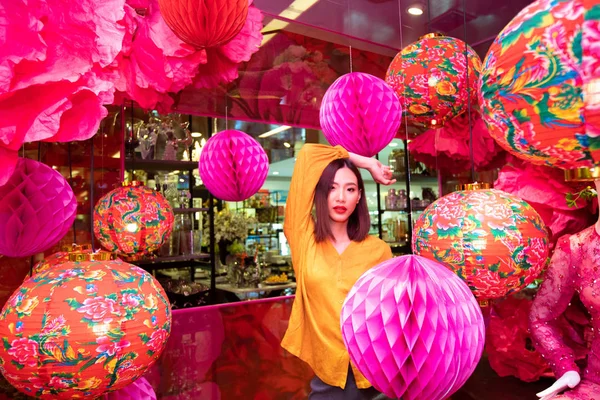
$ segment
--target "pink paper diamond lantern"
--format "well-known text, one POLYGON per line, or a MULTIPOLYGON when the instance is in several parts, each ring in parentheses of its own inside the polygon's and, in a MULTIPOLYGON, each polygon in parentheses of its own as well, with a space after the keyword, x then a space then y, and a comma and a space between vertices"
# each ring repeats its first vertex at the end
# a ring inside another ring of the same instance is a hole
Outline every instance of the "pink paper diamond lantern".
POLYGON ((45 251, 60 241, 72 225, 75 218, 77 205, 76 199, 67 181, 56 171, 44 164, 30 159, 19 159, 16 169, 6 184, 0 187, 0 255, 11 257, 26 257, 45 251))
POLYGON ((119 390, 109 393, 105 395, 103 400, 157 400, 156 394, 153 388, 150 384, 144 377, 140 377, 140 378, 123 388, 119 390))
POLYGON ((350 152, 369 157, 373 156, 379 152, 393 140, 400 126, 401 118, 401 107, 400 102, 393 89, 386 84, 384 80, 366 73, 354 72, 339 77, 328 89, 324 95, 320 110, 320 123, 324 134, 331 145, 340 145, 350 152))
POLYGON ((444 266, 421 256, 409 255, 389 260, 370 270, 359 279, 349 293, 343 306, 341 316, 341 327, 344 341, 353 363, 366 378, 380 391, 389 397, 407 400, 437 400, 446 399, 463 385, 474 370, 481 356, 484 343, 484 322, 480 307, 466 284, 444 266))
POLYGON ((266 153, 262 147, 254 138, 243 132, 235 130, 225 130, 211 137, 202 149, 199 164, 200 177, 207 188, 215 197, 227 201, 243 201, 257 193, 264 183, 268 174, 269 162, 266 153))

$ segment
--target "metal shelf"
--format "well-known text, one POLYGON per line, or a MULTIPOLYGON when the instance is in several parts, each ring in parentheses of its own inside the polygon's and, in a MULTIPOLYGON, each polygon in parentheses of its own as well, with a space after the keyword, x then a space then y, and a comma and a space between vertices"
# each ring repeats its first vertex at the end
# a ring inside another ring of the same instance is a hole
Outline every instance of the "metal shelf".
POLYGON ((157 171, 172 171, 176 170, 185 171, 193 170, 198 168, 198 162, 194 161, 161 160, 125 159, 125 165, 126 169, 137 169, 156 172, 157 171))
MULTIPOLYGON (((203 260, 210 259, 210 254, 204 253, 198 254, 183 255, 163 257, 158 257, 150 259, 145 259, 133 262, 133 264, 142 265, 147 266, 145 265, 165 264, 177 262, 188 261, 203 260)), ((170 266, 164 266, 168 268, 170 266)))
POLYGON ((209 208, 205 207, 206 208, 174 208, 173 211, 174 214, 182 214, 200 212, 204 212, 209 211, 209 208))

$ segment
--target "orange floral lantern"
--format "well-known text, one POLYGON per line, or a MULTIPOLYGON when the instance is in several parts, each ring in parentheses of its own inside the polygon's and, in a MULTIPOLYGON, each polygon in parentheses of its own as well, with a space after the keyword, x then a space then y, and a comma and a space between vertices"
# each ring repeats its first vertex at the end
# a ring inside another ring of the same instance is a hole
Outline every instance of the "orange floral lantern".
POLYGON ((135 258, 148 255, 159 249, 168 239, 172 231, 174 219, 172 208, 166 199, 159 193, 142 185, 137 181, 108 193, 99 200, 94 211, 94 234, 106 250, 126 257, 135 258))
POLYGON ((539 274, 547 263, 549 250, 548 232, 541 218, 529 204, 513 195, 494 189, 484 190, 480 189, 454 192, 439 199, 430 205, 416 221, 413 232, 413 249, 414 253, 443 263, 465 281, 479 300, 485 300, 498 298, 517 291, 531 283, 539 274))
POLYGON ((389 67, 386 76, 386 82, 394 89, 400 100, 403 108, 403 117, 407 118, 408 124, 422 128, 440 128, 449 120, 461 114, 466 111, 470 100, 471 106, 475 106, 477 101, 477 83, 481 66, 481 60, 474 50, 461 40, 437 34, 430 34, 423 37, 418 41, 408 46, 396 55, 389 67), (465 58, 465 47, 467 51, 465 58))
MULTIPOLYGON (((479 94, 482 114, 491 135, 503 148, 520 158, 535 164, 552 166, 565 169, 588 168, 600 165, 600 59, 597 46, 600 29, 600 18, 597 3, 578 0, 556 2, 547 0, 538 0, 525 8, 502 30, 488 51, 480 81, 479 94)), ((595 179, 599 176, 600 169, 596 168, 595 179)))
POLYGON ((30 396, 41 398, 96 398, 107 392, 123 388, 141 376, 158 359, 166 344, 171 329, 171 309, 165 293, 156 280, 144 270, 118 260, 110 260, 110 254, 103 252, 94 254, 72 253, 68 262, 37 274, 24 282, 13 294, 5 305, 0 316, 0 336, 4 344, 0 348, 0 369, 5 378, 18 390, 30 396))

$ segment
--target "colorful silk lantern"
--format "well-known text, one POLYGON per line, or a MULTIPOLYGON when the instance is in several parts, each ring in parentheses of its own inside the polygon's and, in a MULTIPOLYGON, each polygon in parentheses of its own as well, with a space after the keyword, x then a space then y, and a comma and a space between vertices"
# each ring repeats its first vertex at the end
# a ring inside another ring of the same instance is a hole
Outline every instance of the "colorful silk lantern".
POLYGON ((50 248, 60 241, 72 225, 76 215, 77 201, 67 181, 56 171, 44 164, 30 159, 20 159, 15 171, 6 184, 0 187, 0 254, 9 257, 27 257, 44 251, 50 248))
POLYGON ((549 241, 547 229, 538 213, 527 203, 516 196, 494 189, 485 190, 481 189, 454 192, 435 201, 424 211, 415 223, 412 244, 414 253, 442 263, 453 271, 466 282, 478 299, 483 300, 498 298, 517 291, 531 283, 539 274, 546 264, 549 250, 548 245, 549 241))
POLYGON ((408 124, 429 129, 441 127, 449 120, 468 110, 469 103, 473 108, 477 102, 477 82, 481 68, 481 60, 474 50, 464 42, 454 38, 436 34, 429 34, 403 49, 393 60, 388 69, 386 76, 386 82, 394 89, 400 100, 403 110, 403 117, 406 117, 408 124))
POLYGON ((161 14, 167 24, 175 34, 183 41, 197 48, 210 48, 225 44, 235 37, 243 28, 248 14, 249 0, 159 0, 161 14))
POLYGON ((482 354, 485 332, 483 316, 480 307, 467 286, 454 274, 438 263, 419 256, 408 255, 389 260, 366 272, 351 289, 342 308, 341 317, 341 328, 344 342, 350 354, 352 362, 373 386, 390 398, 401 398, 405 400, 439 400, 446 399, 463 385, 474 370, 482 354))
POLYGON ((168 239, 172 231, 174 219, 172 208, 168 202, 160 193, 141 185, 137 181, 131 184, 114 190, 108 193, 99 200, 94 211, 94 232, 95 236, 106 250, 128 257, 133 258, 149 255, 159 249, 168 239))
POLYGON ((103 252, 96 254, 72 253, 73 258, 84 261, 71 261, 38 274, 27 280, 17 289, 5 305, 0 316, 0 334, 4 344, 0 347, 1 371, 5 378, 18 390, 30 396, 41 398, 96 398, 107 392, 123 388, 139 378, 159 358, 169 336, 171 324, 171 310, 166 294, 155 279, 144 270, 118 260, 106 260, 108 253, 103 252))
POLYGON ((501 32, 491 46, 485 59, 480 82, 479 94, 482 113, 491 135, 504 149, 525 160, 539 165, 543 164, 567 169, 600 165, 600 54, 597 49, 597 36, 600 31, 600 6, 596 2, 543 0, 534 2, 521 11, 501 32))
POLYGON ((243 132, 235 130, 227 130, 218 133, 210 138, 202 149, 199 164, 199 171, 201 179, 208 190, 217 198, 227 201, 243 201, 257 193, 264 183, 268 174, 269 160, 263 148, 255 139, 243 132))
POLYGON ((392 89, 381 79, 365 73, 353 72, 339 77, 327 90, 323 98, 320 110, 320 123, 324 134, 331 145, 340 145, 348 151, 368 157, 372 157, 388 145, 394 138, 400 126, 401 108, 398 98, 392 89))
POLYGON ((147 380, 143 376, 127 386, 117 391, 111 392, 106 395, 103 400, 156 400, 156 394, 153 388, 147 380))

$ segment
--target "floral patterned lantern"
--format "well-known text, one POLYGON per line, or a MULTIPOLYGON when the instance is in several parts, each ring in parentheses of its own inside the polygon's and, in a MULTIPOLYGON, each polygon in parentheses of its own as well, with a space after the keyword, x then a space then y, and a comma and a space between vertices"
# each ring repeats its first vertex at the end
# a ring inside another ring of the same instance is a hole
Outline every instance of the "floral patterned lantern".
POLYGON ((172 208, 168 202, 160 193, 141 185, 137 181, 115 190, 108 193, 99 200, 94 210, 94 234, 105 249, 123 256, 134 258, 150 254, 160 248, 168 239, 172 231, 174 219, 172 208))
POLYGON ((413 234, 413 251, 417 254, 443 263, 465 281, 479 300, 498 298, 517 291, 531 283, 539 274, 546 264, 549 250, 548 232, 541 218, 529 204, 513 195, 494 189, 484 190, 480 189, 454 192, 437 200, 428 207, 415 223, 413 234))
POLYGON ((503 29, 489 49, 481 76, 479 92, 482 114, 492 136, 506 150, 525 160, 539 165, 543 164, 567 169, 600 165, 600 53, 597 48, 600 31, 600 6, 595 2, 586 3, 582 0, 562 1, 538 0, 525 8, 503 29))
MULTIPOLYGON (((36 263, 32 269, 32 275, 48 270, 53 267, 59 265, 63 264, 69 261, 69 252, 73 252, 92 253, 91 245, 79 245, 67 246, 63 247, 62 251, 53 254, 36 263)), ((30 279, 29 273, 25 278, 25 280, 30 279)))
POLYGON ((0 335, 4 344, 0 348, 1 372, 12 385, 23 393, 40 398, 96 398, 109 391, 119 390, 139 378, 159 357, 170 334, 171 312, 167 296, 154 278, 144 270, 118 260, 110 260, 110 254, 102 252, 94 254, 71 253, 71 261, 38 274, 27 280, 15 291, 4 307, 0 316, 0 335))
POLYGON ((469 103, 474 106, 477 100, 476 88, 481 66, 481 60, 472 48, 462 41, 454 38, 436 34, 429 34, 405 48, 394 58, 387 71, 386 82, 394 89, 400 100, 403 110, 403 116, 407 118, 408 124, 429 129, 442 127, 444 123, 466 111, 469 103), (465 58, 465 47, 468 53, 465 58))

